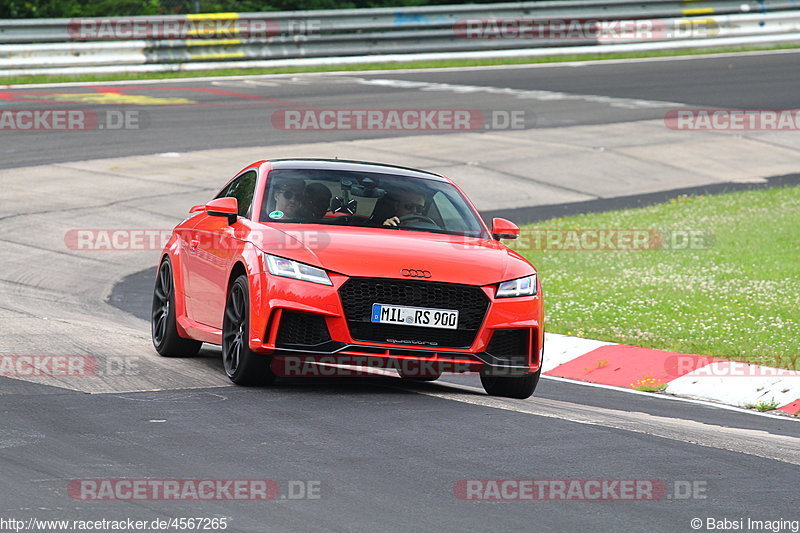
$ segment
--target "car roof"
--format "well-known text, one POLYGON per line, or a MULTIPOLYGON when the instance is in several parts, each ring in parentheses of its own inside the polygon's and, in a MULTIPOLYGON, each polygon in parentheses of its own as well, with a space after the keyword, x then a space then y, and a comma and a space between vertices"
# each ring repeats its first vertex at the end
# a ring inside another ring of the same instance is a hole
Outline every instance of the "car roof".
POLYGON ((273 169, 303 169, 334 170, 360 172, 368 172, 397 175, 439 181, 449 182, 448 179, 438 174, 408 167, 361 161, 334 159, 295 158, 291 159, 280 159, 268 160, 273 169))

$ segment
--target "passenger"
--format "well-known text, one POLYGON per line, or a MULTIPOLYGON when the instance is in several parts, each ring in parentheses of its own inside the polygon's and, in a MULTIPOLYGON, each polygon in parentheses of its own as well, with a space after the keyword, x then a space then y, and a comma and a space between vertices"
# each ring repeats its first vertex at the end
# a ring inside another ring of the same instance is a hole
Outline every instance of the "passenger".
POLYGON ((304 218, 310 221, 321 221, 329 209, 332 196, 330 189, 325 185, 321 183, 311 183, 305 187, 303 199, 303 205, 305 213, 304 218))

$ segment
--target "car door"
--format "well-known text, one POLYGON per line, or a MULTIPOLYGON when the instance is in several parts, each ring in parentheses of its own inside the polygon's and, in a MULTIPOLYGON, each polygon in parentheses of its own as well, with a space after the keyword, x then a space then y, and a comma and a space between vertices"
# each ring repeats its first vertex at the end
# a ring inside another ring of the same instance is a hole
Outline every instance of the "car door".
POLYGON ((179 247, 181 251, 179 266, 181 274, 182 284, 182 293, 185 313, 190 318, 194 320, 192 292, 190 287, 191 259, 190 253, 193 239, 194 239, 194 227, 201 218, 207 216, 204 214, 199 214, 187 219, 177 227, 174 231, 179 241, 179 247))
POLYGON ((189 273, 188 282, 192 297, 192 317, 195 321, 221 330, 227 287, 227 276, 237 252, 243 244, 236 236, 247 232, 247 221, 251 216, 251 211, 257 178, 257 171, 249 170, 234 179, 216 198, 233 197, 237 199, 240 219, 230 225, 226 217, 202 215, 192 229, 192 234, 189 249, 189 273))

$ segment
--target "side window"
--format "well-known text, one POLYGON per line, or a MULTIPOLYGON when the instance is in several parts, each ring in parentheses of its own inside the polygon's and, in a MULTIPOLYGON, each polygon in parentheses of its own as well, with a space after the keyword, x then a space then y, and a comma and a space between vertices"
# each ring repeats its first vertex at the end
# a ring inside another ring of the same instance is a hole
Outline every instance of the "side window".
POLYGON ((252 205, 257 177, 257 171, 250 171, 235 179, 229 186, 220 193, 217 197, 234 197, 238 200, 239 216, 250 218, 250 209, 252 205))

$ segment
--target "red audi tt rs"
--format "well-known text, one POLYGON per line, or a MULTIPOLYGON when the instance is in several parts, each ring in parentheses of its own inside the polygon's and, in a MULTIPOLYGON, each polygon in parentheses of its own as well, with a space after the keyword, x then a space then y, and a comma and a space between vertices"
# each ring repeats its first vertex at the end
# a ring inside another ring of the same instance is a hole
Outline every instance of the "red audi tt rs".
POLYGON ((288 159, 256 162, 241 170, 209 203, 190 208, 193 215, 175 228, 160 259, 152 305, 152 341, 162 356, 196 355, 203 342, 221 345, 225 372, 235 384, 267 384, 298 363, 338 367, 355 364, 396 370, 402 378, 432 380, 445 371, 477 371, 485 390, 492 395, 526 398, 533 394, 540 376, 544 334, 542 290, 534 266, 499 240, 517 238, 520 228, 498 217, 489 229, 461 190, 447 177, 410 168, 342 160, 288 159))

